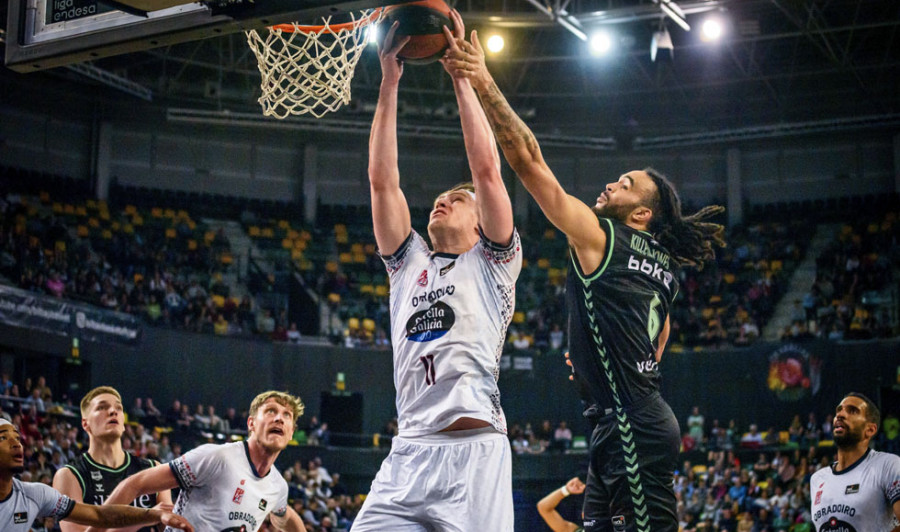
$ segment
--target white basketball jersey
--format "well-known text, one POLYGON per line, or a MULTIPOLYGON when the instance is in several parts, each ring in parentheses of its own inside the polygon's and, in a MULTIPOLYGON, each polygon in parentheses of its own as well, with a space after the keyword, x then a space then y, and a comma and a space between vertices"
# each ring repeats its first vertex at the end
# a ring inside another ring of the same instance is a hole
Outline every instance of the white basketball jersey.
POLYGON ((76 504, 68 497, 51 487, 40 483, 23 482, 13 477, 10 495, 0 503, 0 529, 4 532, 27 532, 32 530, 31 524, 37 519, 52 517, 62 520, 69 516, 76 504))
POLYGON ((498 385, 499 360, 515 304, 515 282, 521 269, 522 260, 519 234, 515 231, 510 246, 498 246, 483 237, 471 250, 459 255, 432 253, 421 236, 413 230, 395 254, 383 257, 390 277, 391 338, 393 343, 394 375, 400 435, 407 438, 439 432, 463 416, 487 421, 499 432, 506 433, 506 421, 501 408, 498 385))
MULTIPOLYGON (((186 453, 168 464, 182 490, 175 504, 174 512, 185 517, 199 531, 243 531, 252 532, 258 530, 269 513, 283 516, 286 511, 288 487, 278 470, 273 466, 265 477, 260 477, 250 459, 246 441, 218 445, 205 444, 186 453)), ((166 532, 172 532, 176 529, 166 528, 166 532)))
POLYGON ((869 450, 859 461, 843 471, 834 472, 834 465, 816 471, 810 479, 810 490, 812 518, 817 532, 837 531, 846 532, 871 532, 892 530, 895 519, 892 507, 900 498, 900 456, 869 450))

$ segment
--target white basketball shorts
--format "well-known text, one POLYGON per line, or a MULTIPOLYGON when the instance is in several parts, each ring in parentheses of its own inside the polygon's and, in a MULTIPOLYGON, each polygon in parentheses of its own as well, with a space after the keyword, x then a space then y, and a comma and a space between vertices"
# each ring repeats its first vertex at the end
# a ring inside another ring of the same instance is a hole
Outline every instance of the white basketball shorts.
POLYGON ((351 528, 352 532, 383 531, 400 532, 471 532, 475 531, 512 532, 514 527, 511 473, 511 449, 507 436, 488 428, 438 433, 414 438, 395 437, 388 457, 384 460, 361 510, 351 528))

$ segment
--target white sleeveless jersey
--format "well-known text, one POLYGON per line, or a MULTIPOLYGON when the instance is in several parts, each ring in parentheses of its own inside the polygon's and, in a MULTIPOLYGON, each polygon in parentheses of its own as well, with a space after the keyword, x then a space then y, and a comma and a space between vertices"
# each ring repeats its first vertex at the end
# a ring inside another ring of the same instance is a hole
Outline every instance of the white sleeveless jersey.
POLYGON ((520 237, 516 231, 509 246, 500 246, 489 241, 483 236, 471 250, 459 255, 432 253, 421 236, 414 231, 393 255, 383 257, 390 279, 391 332, 394 361, 394 379, 400 436, 413 437, 438 432, 463 416, 487 421, 499 432, 506 433, 506 422, 501 406, 498 386, 499 360, 515 304, 515 283, 522 265, 520 237))
POLYGON ((816 532, 879 532, 891 530, 896 524, 892 507, 900 498, 900 456, 892 454, 869 450, 862 458, 844 471, 834 472, 834 464, 815 472, 810 479, 810 491, 812 517, 816 532))

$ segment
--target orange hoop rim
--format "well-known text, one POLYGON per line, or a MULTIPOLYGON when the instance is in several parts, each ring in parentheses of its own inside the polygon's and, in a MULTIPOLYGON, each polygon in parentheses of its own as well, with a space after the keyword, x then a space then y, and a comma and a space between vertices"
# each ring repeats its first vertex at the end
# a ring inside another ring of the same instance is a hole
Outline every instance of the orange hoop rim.
POLYGON ((384 8, 380 7, 375 9, 372 13, 362 19, 338 24, 309 25, 289 24, 280 24, 271 26, 269 29, 290 33, 300 32, 305 34, 318 33, 338 33, 342 31, 348 31, 365 26, 377 20, 384 8))

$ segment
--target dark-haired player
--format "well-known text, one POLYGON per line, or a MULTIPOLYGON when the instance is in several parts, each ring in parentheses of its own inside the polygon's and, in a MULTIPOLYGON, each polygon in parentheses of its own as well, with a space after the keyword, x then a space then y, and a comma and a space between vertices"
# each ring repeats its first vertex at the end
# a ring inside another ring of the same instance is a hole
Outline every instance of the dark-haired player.
POLYGON ((846 395, 836 408, 832 431, 833 439, 837 448, 837 460, 828 467, 815 471, 810 480, 811 513, 815 529, 820 532, 839 531, 853 532, 874 531, 887 531, 900 532, 900 456, 869 449, 869 443, 880 427, 880 412, 876 405, 863 394, 853 392, 846 395))
POLYGON ((14 425, 5 419, 0 418, 0 529, 4 532, 28 532, 34 520, 51 517, 64 522, 74 522, 82 525, 118 528, 159 523, 193 532, 193 526, 184 518, 165 510, 147 508, 143 509, 122 505, 96 506, 75 501, 51 487, 40 483, 23 482, 13 477, 24 471, 24 452, 19 431, 14 425))
POLYGON ((568 236, 571 260, 567 284, 570 354, 579 387, 588 406, 584 415, 595 424, 590 443, 590 462, 585 491, 584 530, 675 532, 678 528, 673 480, 680 445, 677 419, 659 393, 659 362, 669 335, 669 309, 678 290, 677 267, 687 265, 702 267, 703 262, 714 257, 713 245, 724 245, 722 226, 701 221, 724 210, 719 206, 707 207, 692 216, 684 216, 675 188, 662 174, 650 168, 627 172, 606 185, 593 207, 566 193, 544 160, 534 134, 513 111, 488 72, 475 31, 470 42, 457 38, 444 58, 453 76, 471 80, 506 159, 551 222, 568 236))
MULTIPOLYGON (((81 400, 82 427, 89 436, 89 446, 87 451, 55 473, 52 486, 77 502, 101 505, 124 478, 157 465, 153 460, 135 457, 124 451, 122 445, 122 436, 125 430, 125 419, 121 396, 117 390, 108 386, 100 386, 89 391, 81 400)), ((169 489, 158 493, 147 494, 134 500, 131 505, 140 508, 152 508, 159 504, 168 509, 173 505, 169 489)), ((74 523, 62 522, 60 526, 62 532, 81 532, 87 528, 74 523)), ((155 527, 140 528, 141 532, 155 531, 155 527)))

